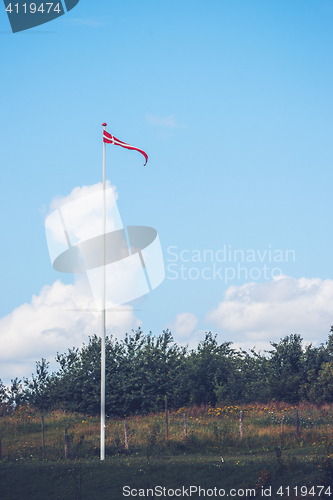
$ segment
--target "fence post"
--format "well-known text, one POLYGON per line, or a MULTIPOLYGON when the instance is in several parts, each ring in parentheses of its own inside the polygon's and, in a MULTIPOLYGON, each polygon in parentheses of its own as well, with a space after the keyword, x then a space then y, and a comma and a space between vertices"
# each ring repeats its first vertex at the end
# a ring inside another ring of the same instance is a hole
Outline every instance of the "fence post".
POLYGON ((183 436, 185 440, 187 437, 187 433, 186 418, 186 413, 183 413, 183 436))
POLYGON ((41 416, 42 430, 42 455, 43 461, 45 458, 45 444, 44 427, 44 415, 41 416))
POLYGON ((125 435, 125 449, 129 449, 129 436, 128 423, 125 419, 124 423, 125 435))
POLYGON ((298 438, 299 436, 299 413, 297 408, 296 410, 296 434, 298 438))
POLYGON ((244 412, 240 411, 239 424, 239 436, 241 440, 243 436, 243 413, 244 412))
POLYGON ((281 434, 283 434, 283 427, 284 415, 282 415, 281 418, 281 434))
POLYGON ((166 426, 166 437, 167 441, 169 437, 169 433, 168 418, 168 410, 167 399, 167 395, 165 395, 165 410, 166 426))
POLYGON ((68 457, 68 430, 69 429, 65 428, 65 442, 64 447, 65 455, 65 459, 69 458, 68 457))

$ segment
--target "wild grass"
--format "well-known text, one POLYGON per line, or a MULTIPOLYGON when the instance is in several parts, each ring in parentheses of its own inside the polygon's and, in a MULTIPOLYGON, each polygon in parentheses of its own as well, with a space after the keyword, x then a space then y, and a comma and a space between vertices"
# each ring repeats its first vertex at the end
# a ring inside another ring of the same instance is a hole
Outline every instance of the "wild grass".
MULTIPOLYGON (((308 404, 297 406, 273 403, 268 405, 221 405, 215 408, 208 406, 185 408, 169 411, 169 439, 166 439, 166 422, 164 413, 126 417, 129 429, 129 450, 125 449, 124 419, 108 418, 106 424, 106 460, 101 463, 99 459, 100 429, 99 417, 93 417, 57 410, 44 415, 45 431, 45 460, 42 460, 41 414, 26 407, 20 407, 13 414, 0 417, 0 435, 2 448, 0 466, 1 499, 8 500, 21 498, 25 500, 74 498, 78 500, 87 499, 123 499, 122 487, 127 484, 134 488, 144 488, 163 483, 171 488, 181 485, 199 484, 208 488, 216 485, 225 488, 254 488, 259 497, 262 489, 269 486, 273 488, 318 485, 331 486, 333 481, 333 406, 327 405, 320 407, 308 404), (239 419, 241 410, 243 415, 243 438, 239 434, 239 419), (187 437, 183 437, 183 417, 186 413, 187 437), (299 435, 296 435, 296 409, 299 413, 299 435), (65 460, 65 429, 67 429, 67 460, 65 460)), ((317 498, 304 494, 301 498, 317 498)), ((271 498, 282 498, 272 493, 271 498)))
MULTIPOLYGON (((237 406, 233 405, 224 405, 214 408, 207 406, 185 408, 169 411, 169 440, 166 439, 166 422, 164 413, 126 417, 129 429, 129 450, 125 450, 124 435, 124 419, 116 418, 108 418, 106 424, 106 453, 111 456, 123 453, 144 455, 165 454, 171 455, 204 453, 209 454, 218 452, 229 453, 253 454, 273 450, 277 447, 288 450, 305 448, 324 449, 325 442, 333 442, 333 407, 329 405, 320 407, 308 404, 297 406, 285 404, 258 405, 237 406), (243 438, 239 437, 239 418, 241 410, 243 414, 243 438), (183 413, 186 414, 187 435, 185 440, 183 433, 183 413), (296 435, 296 408, 299 413, 299 436, 296 435)), ((68 458, 91 458, 99 455, 100 425, 99 417, 86 416, 75 413, 68 413, 59 410, 44 414, 45 430, 45 452, 47 460, 60 460, 64 458, 65 451, 65 429, 67 429, 67 438, 68 458)), ((40 460, 42 455, 41 414, 26 407, 20 407, 13 414, 0 417, 0 435, 2 446, 2 458, 7 461, 40 460)))

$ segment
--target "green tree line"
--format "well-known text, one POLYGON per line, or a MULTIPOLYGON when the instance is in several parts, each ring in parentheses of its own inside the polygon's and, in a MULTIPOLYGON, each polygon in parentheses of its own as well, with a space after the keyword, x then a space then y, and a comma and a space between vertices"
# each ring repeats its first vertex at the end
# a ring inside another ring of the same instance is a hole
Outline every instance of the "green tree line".
MULTIPOLYGON (((171 332, 167 330, 156 337, 139 329, 120 341, 110 337, 106 337, 106 415, 122 416, 137 413, 142 414, 163 409, 165 394, 170 406, 176 408, 189 405, 232 403, 265 402, 274 400, 295 403, 306 401, 317 403, 333 402, 333 326, 326 342, 316 348, 311 344, 303 347, 301 335, 293 334, 285 337, 277 343, 271 342, 271 350, 262 352, 238 350, 232 347, 232 342, 217 343, 217 336, 211 332, 207 333, 196 349, 178 346, 173 340, 171 332)), ((27 404, 42 411, 57 408, 93 415, 100 412, 100 356, 101 340, 94 335, 82 348, 69 349, 67 353, 57 354, 58 372, 48 373, 48 364, 44 359, 36 363, 36 373, 29 379, 14 379, 8 390, 0 380, 0 401, 2 410, 10 411, 19 405, 27 404)))

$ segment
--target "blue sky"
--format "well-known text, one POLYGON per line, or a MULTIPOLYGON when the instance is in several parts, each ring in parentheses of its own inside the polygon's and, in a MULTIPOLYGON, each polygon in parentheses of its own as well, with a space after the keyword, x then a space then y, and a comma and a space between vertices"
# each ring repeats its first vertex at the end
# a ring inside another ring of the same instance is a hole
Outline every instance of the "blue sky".
POLYGON ((6 381, 16 376, 30 375, 35 361, 43 356, 53 361, 55 354, 87 339, 97 326, 95 320, 79 333, 80 318, 70 319, 70 313, 61 307, 62 295, 75 283, 73 275, 61 275, 52 269, 46 243, 44 223, 52 198, 69 195, 76 186, 92 186, 102 180, 102 122, 107 121, 109 133, 148 152, 149 162, 144 168, 141 155, 108 145, 107 153, 107 177, 118 190, 118 205, 124 224, 152 226, 158 230, 166 266, 166 281, 134 306, 135 311, 114 326, 111 318, 109 332, 119 336, 139 325, 155 334, 170 326, 177 341, 195 346, 209 328, 217 333, 220 341, 233 340, 237 346, 266 348, 268 341, 299 332, 308 342, 323 342, 333 321, 333 289, 331 191, 332 182, 333 8, 331 1, 227 1, 223 0, 166 2, 124 0, 120 2, 81 0, 74 9, 59 19, 25 32, 12 34, 4 7, 0 9, 1 93, 0 135, 1 273, 0 328, 1 378, 6 381), (244 263, 249 277, 237 279, 237 262, 219 263, 214 256, 225 247, 229 250, 254 250, 258 261, 244 263), (54 298, 67 320, 62 328, 43 306, 43 286, 53 287, 57 279, 63 282, 54 298), (214 262, 181 262, 180 251, 187 259, 195 251, 212 250, 214 262), (235 279, 213 279, 213 266, 235 268, 235 279), (180 273, 180 265, 187 267, 184 280, 169 271, 170 247, 179 257, 173 270, 180 273), (284 261, 268 262, 269 250, 281 250, 284 261), (276 266, 286 278, 273 279, 269 273, 276 266), (199 270, 199 279, 192 279, 186 274, 191 267, 199 270), (261 278, 252 279, 249 274, 254 267, 261 269, 261 278), (285 250, 294 250, 295 259, 285 262, 285 250), (208 264, 210 280, 200 274, 208 264), (265 263, 270 269, 265 280, 262 270, 265 263), (52 329, 53 340, 50 344, 47 329, 52 329), (29 321, 34 323, 34 335, 27 325, 29 321))

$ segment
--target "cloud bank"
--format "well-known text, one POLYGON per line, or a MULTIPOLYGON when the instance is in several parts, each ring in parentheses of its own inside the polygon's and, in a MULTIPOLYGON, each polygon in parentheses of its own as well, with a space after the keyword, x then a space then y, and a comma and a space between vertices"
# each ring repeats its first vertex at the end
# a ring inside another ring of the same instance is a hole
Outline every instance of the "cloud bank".
MULTIPOLYGON (((64 285, 60 279, 49 285, 43 287, 38 296, 33 296, 31 302, 20 305, 9 314, 0 319, 0 357, 1 371, 0 376, 6 384, 10 383, 10 379, 16 377, 30 376, 35 368, 35 362, 43 357, 52 362, 58 352, 66 352, 69 347, 80 347, 83 342, 87 343, 89 336, 101 334, 101 313, 98 312, 86 274, 76 274, 74 284, 64 285)), ((106 321, 107 333, 120 338, 126 333, 141 326, 141 322, 135 317, 131 306, 118 306, 106 314, 106 321)), ((87 196, 96 193, 102 189, 102 183, 91 186, 76 187, 68 196, 55 198, 50 205, 50 210, 54 210, 74 200, 82 198, 83 207, 87 212, 85 219, 89 227, 93 227, 98 224, 100 217, 100 212, 87 204, 87 196)), ((115 193, 115 188, 107 183, 108 193, 115 193)), ((74 215, 73 227, 81 229, 74 215)), ((58 365, 54 362, 49 364, 51 369, 56 369, 58 365)), ((84 239, 84 233, 78 235, 84 239)), ((78 211, 82 212, 81 204, 78 211)))
POLYGON ((231 286, 227 290, 223 301, 206 315, 205 321, 212 324, 215 328, 231 334, 230 340, 236 339, 238 343, 243 339, 243 345, 259 345, 267 347, 269 342, 293 333, 299 333, 305 341, 315 343, 321 340, 333 323, 333 280, 323 280, 316 278, 312 279, 304 278, 296 279, 292 277, 280 276, 269 282, 259 283, 247 283, 239 287, 231 286))
MULTIPOLYGON (((31 302, 23 304, 17 308, 10 314, 0 319, 0 346, 1 379, 7 383, 15 376, 22 377, 31 375, 35 367, 35 362, 43 357, 52 362, 57 352, 66 352, 69 347, 78 347, 88 342, 88 337, 96 334, 100 337, 101 331, 101 314, 96 311, 96 307, 92 297, 88 281, 81 275, 74 284, 66 285, 58 280, 50 286, 44 286, 38 296, 33 296, 31 302)), ((120 338, 127 332, 139 327, 141 323, 134 315, 132 308, 119 306, 115 311, 107 312, 106 317, 107 333, 120 338)), ((50 367, 54 369, 58 366, 54 362, 50 367)))
MULTIPOLYGON (((25 303, 17 308, 10 314, 0 319, 1 356, 2 360, 9 360, 14 357, 43 355, 44 348, 55 351, 79 344, 87 340, 89 335, 100 334, 101 328, 101 314, 97 312, 90 293, 89 285, 82 275, 74 284, 65 285, 59 279, 51 286, 44 286, 38 296, 33 296, 30 304, 25 303)), ((138 320, 134 318, 132 308, 118 306, 115 310, 106 315, 107 319, 107 327, 116 335, 121 335, 125 329, 135 326, 139 326, 138 320)))

